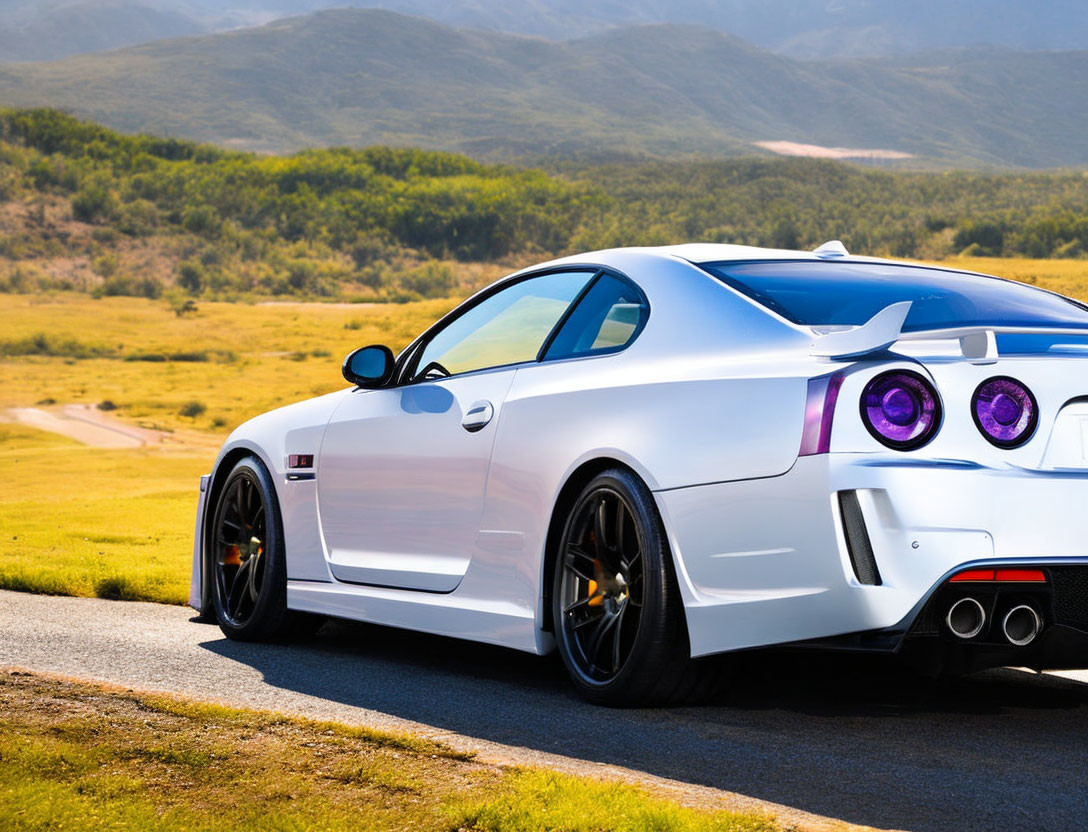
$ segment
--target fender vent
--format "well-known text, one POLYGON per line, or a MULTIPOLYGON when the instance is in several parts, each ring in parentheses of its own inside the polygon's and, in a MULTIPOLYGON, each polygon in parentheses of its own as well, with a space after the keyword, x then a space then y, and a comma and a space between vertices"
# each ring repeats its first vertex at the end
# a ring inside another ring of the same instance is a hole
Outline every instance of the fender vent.
POLYGON ((852 567, 858 582, 864 585, 880 586, 882 583, 856 491, 838 491, 840 509, 845 539, 852 567))

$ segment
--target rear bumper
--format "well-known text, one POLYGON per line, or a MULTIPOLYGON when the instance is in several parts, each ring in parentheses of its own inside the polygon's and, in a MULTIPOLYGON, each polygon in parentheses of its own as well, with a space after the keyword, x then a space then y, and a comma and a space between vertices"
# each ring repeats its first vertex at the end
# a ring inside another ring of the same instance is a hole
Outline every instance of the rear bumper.
POLYGON ((1013 561, 986 560, 964 564, 941 579, 907 617, 893 627, 801 642, 794 646, 853 652, 901 653, 911 662, 930 672, 965 672, 1006 665, 1044 669, 1067 669, 1088 667, 1088 558, 1069 558, 1057 562, 1038 558, 1013 561), (952 575, 965 570, 1002 567, 1029 568, 1043 572, 1046 582, 948 582, 952 575), (1002 628, 1003 618, 1011 609, 1024 604, 1039 612, 1041 627, 1039 634, 1028 646, 1012 644, 1002 628), (951 605, 963 598, 977 599, 985 613, 985 620, 977 635, 966 639, 953 635, 946 621, 951 605))
MULTIPOLYGON (((669 531, 687 617, 693 655, 875 632, 904 637, 947 576, 967 564, 1088 564, 1088 472, 1038 472, 1011 467, 993 468, 956 460, 931 460, 896 454, 829 454, 800 458, 792 470, 780 477, 664 491, 655 495, 669 531), (857 569, 844 533, 840 492, 854 492, 879 576, 878 585, 857 569)), ((1076 601, 1087 588, 1069 590, 1076 601)))
POLYGON ((900 640, 898 647, 908 658, 933 670, 967 671, 1010 664, 1038 669, 1082 668, 1088 664, 1088 559, 1068 559, 1054 563, 1033 559, 1015 564, 1039 569, 1046 577, 1045 583, 940 583, 900 640), (957 638, 949 629, 946 618, 950 606, 961 598, 977 599, 987 616, 981 631, 970 639, 957 638), (1038 613, 1041 626, 1040 634, 1028 645, 1014 645, 1002 629, 1003 618, 1012 608, 1027 605, 1038 613))

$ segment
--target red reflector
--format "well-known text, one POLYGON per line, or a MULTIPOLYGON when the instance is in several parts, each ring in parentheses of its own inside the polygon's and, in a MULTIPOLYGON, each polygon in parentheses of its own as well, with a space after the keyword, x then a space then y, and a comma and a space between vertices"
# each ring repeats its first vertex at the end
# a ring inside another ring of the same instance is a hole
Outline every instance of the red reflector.
POLYGON ((974 569, 966 570, 955 575, 948 580, 952 582, 988 582, 992 581, 1005 582, 1046 582, 1046 576, 1042 570, 1032 569, 1004 568, 1006 569, 974 569))
POLYGON ((313 468, 314 456, 311 454, 290 454, 288 460, 288 467, 293 469, 296 468, 313 468))
POLYGON ((964 582, 987 581, 994 581, 995 571, 991 569, 973 569, 961 572, 951 578, 949 582, 964 582))
POLYGON ((996 581, 1019 582, 1045 582, 1046 578, 1045 574, 1042 570, 1034 569, 998 569, 996 572, 996 581))

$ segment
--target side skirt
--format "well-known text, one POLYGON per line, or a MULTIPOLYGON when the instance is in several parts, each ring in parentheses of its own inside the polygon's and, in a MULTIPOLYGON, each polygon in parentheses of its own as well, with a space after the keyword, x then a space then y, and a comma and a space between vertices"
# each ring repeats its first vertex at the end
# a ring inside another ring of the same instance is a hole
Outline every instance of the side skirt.
POLYGON ((456 594, 440 594, 337 583, 288 580, 287 602, 290 609, 497 645, 536 654, 548 653, 549 641, 538 636, 534 612, 505 602, 461 597, 456 594))

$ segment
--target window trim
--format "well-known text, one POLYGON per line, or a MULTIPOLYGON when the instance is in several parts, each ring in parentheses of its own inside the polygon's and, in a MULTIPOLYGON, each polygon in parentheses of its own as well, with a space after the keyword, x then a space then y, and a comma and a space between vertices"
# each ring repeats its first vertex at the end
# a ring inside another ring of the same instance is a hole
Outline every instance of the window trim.
POLYGON ((574 300, 544 342, 538 354, 537 363, 589 358, 615 354, 624 351, 636 341, 644 329, 650 317, 651 307, 646 294, 638 284, 625 275, 610 269, 600 269, 574 300), (577 354, 546 358, 547 353, 565 325, 595 285, 606 275, 623 283, 636 291, 640 306, 645 308, 645 312, 629 339, 622 345, 610 347, 602 347, 577 354))
MULTIPOLYGON (((397 359, 393 382, 386 389, 421 383, 439 381, 444 379, 412 379, 411 375, 418 367, 418 363, 427 344, 442 331, 472 309, 504 290, 531 279, 570 272, 591 272, 590 277, 549 333, 544 343, 550 343, 558 325, 566 320, 570 311, 583 296, 585 289, 595 283, 603 269, 599 265, 585 264, 573 264, 520 274, 501 280, 479 292, 458 306, 434 323, 405 348, 397 359)), ((539 360, 539 351, 536 358, 521 361, 489 366, 450 375, 445 378, 458 378, 473 374, 535 363, 539 360)))
POLYGON ((535 360, 538 363, 542 362, 547 351, 578 306, 601 277, 603 270, 598 269, 587 283, 582 288, 558 320, 542 343, 535 360))

